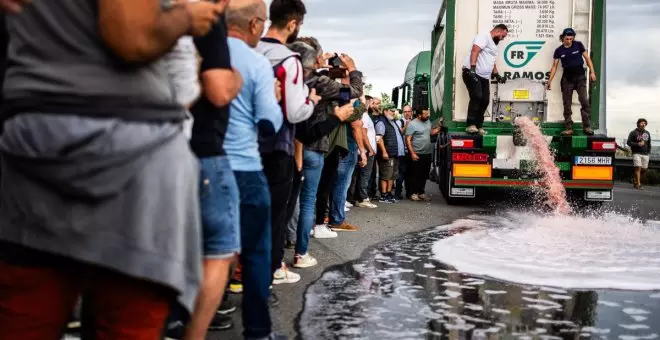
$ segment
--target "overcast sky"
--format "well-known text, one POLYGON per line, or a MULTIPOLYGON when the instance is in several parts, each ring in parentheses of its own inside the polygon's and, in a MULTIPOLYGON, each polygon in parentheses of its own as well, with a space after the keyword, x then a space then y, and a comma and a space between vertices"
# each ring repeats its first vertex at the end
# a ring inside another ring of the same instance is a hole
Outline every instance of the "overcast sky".
MULTIPOLYGON (((390 93, 393 87, 402 83, 406 66, 411 58, 423 49, 430 49, 430 34, 439 9, 440 0, 304 0, 308 11, 301 33, 302 37, 308 35, 317 37, 326 51, 344 52, 352 56, 374 88, 371 94, 390 93)), ((654 134, 654 138, 660 139, 660 0, 607 0, 607 91, 608 133, 620 137, 626 137, 639 116, 643 116, 649 120, 649 130, 654 134)))

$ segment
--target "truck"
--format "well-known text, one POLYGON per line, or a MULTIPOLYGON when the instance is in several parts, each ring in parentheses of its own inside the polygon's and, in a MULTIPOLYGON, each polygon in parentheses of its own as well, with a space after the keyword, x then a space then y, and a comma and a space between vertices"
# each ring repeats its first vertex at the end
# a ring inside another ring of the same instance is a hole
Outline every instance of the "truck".
POLYGON ((432 46, 430 67, 419 61, 424 52, 414 58, 416 68, 414 76, 406 72, 404 84, 394 89, 393 98, 403 92, 401 104, 412 104, 413 108, 428 107, 431 111, 433 120, 443 122, 443 132, 436 138, 430 179, 438 183, 441 192, 448 204, 460 204, 484 195, 492 188, 510 188, 514 190, 543 186, 543 182, 535 169, 535 156, 514 123, 519 116, 527 116, 538 125, 555 157, 555 164, 559 168, 564 186, 571 201, 580 205, 597 206, 613 199, 616 139, 607 136, 605 109, 605 9, 603 0, 444 0, 431 34, 432 46), (559 89, 563 68, 559 67, 551 90, 546 90, 555 49, 561 44, 559 37, 565 27, 572 27, 577 33, 576 40, 581 41, 587 49, 597 72, 597 80, 588 84, 594 135, 585 135, 582 131, 579 100, 574 92, 573 106, 574 135, 562 137, 561 132, 564 128, 562 95, 559 89), (505 85, 491 80, 491 99, 485 115, 484 127, 486 135, 465 133, 469 95, 461 77, 463 61, 470 51, 474 35, 488 31, 501 22, 509 27, 509 35, 498 44, 498 72, 507 79, 505 85), (415 89, 427 85, 425 91, 415 89), (409 86, 413 91, 404 92, 409 86))

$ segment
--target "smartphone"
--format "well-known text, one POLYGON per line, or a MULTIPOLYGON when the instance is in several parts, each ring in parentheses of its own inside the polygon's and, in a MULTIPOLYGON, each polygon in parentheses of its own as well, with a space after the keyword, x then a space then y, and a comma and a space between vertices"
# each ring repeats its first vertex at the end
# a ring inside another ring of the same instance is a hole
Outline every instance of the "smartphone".
POLYGON ((350 92, 351 94, 350 88, 344 87, 342 87, 339 92, 340 96, 339 105, 342 106, 350 102, 350 92))
POLYGON ((330 58, 328 61, 329 66, 336 68, 339 68, 341 65, 341 60, 338 55, 339 54, 335 54, 334 57, 330 58))

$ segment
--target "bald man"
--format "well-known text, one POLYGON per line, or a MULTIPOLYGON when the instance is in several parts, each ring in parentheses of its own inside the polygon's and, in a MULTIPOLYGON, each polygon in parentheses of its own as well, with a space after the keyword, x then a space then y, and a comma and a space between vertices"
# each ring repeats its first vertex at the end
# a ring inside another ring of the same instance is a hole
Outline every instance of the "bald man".
POLYGON ((254 49, 263 33, 268 17, 265 4, 262 0, 231 0, 226 16, 228 27, 228 41, 233 67, 240 73, 244 80, 244 85, 238 96, 231 104, 231 114, 225 146, 239 188, 240 202, 240 218, 242 251, 240 256, 243 290, 242 314, 245 339, 286 339, 273 333, 268 303, 272 278, 272 236, 271 213, 272 203, 268 182, 262 163, 262 156, 259 151, 258 137, 275 136, 282 127, 284 116, 276 98, 275 81, 273 69, 268 59, 254 49))

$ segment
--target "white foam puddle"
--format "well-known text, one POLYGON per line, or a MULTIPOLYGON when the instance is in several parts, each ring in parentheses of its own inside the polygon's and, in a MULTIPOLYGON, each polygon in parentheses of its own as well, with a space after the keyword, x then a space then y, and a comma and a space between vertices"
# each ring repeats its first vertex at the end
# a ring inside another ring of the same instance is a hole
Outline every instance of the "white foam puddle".
POLYGON ((528 213, 511 212, 499 217, 484 217, 471 223, 464 219, 448 227, 468 227, 467 231, 437 241, 433 246, 434 258, 455 268, 461 272, 494 278, 506 281, 541 286, 541 290, 559 295, 565 294, 565 290, 550 287, 573 289, 601 289, 660 290, 660 228, 656 225, 644 224, 629 217, 611 213, 589 218, 576 216, 544 216, 528 213))

